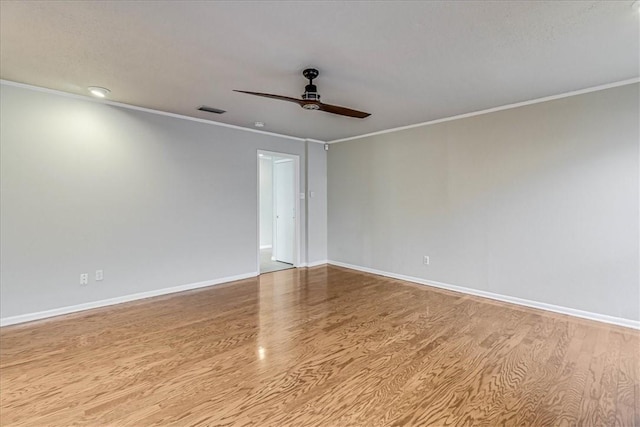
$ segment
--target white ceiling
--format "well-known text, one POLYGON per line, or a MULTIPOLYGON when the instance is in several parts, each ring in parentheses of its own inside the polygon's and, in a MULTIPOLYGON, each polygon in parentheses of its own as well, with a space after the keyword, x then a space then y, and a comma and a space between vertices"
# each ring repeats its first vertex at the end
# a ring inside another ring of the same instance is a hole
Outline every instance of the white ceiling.
POLYGON ((252 128, 254 121, 266 122, 265 131, 329 141, 638 77, 640 16, 628 1, 352 2, 276 1, 241 2, 53 1, 1 1, 0 6, 0 74, 3 79, 87 95, 86 86, 95 85, 111 88, 110 100, 252 128), (372 116, 362 120, 305 110, 294 104, 232 92, 237 89, 279 94, 299 98, 306 82, 300 72, 310 65, 321 70, 316 82, 324 102, 372 112, 372 116), (203 104, 229 111, 220 116, 195 111, 203 104))

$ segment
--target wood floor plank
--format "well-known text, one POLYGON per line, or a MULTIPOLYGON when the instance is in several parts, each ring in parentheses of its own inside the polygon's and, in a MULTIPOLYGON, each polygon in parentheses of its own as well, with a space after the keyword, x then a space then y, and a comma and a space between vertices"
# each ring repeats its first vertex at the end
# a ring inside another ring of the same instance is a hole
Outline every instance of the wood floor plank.
POLYGON ((258 278, 104 308, 0 329, 0 426, 197 426, 464 426, 548 426, 573 425, 596 426, 640 426, 640 332, 428 287, 337 267, 324 266, 307 269, 295 269, 265 274, 258 278))
POLYGON ((638 373, 640 362, 633 355, 640 355, 640 343, 626 335, 616 331, 614 335, 620 346, 620 365, 618 371, 618 382, 617 399, 616 422, 616 426, 640 426, 640 403, 636 399, 640 398, 638 394, 640 382, 638 378, 638 373))

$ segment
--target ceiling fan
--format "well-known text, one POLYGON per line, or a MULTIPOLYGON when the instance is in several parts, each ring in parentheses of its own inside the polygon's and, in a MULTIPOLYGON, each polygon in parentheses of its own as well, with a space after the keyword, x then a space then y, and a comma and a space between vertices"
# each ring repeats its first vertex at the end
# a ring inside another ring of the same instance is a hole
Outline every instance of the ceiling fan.
POLYGON ((302 99, 298 99, 285 96, 263 93, 238 90, 233 91, 269 98, 297 103, 303 108, 309 110, 318 110, 340 115, 357 118, 365 118, 371 115, 368 113, 355 110, 344 107, 327 104, 320 102, 320 95, 317 91, 317 87, 313 83, 313 79, 317 78, 319 74, 318 70, 313 68, 308 68, 303 71, 303 76, 309 80, 309 84, 305 86, 305 91, 302 95, 302 99))

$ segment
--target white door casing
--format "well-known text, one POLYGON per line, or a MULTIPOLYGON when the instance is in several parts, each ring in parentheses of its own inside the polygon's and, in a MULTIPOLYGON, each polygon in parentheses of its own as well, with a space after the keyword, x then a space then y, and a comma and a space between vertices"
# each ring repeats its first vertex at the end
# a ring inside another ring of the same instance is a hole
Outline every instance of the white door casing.
MULTIPOLYGON (((304 209, 305 197, 302 197, 304 193, 300 193, 300 157, 297 155, 258 149, 256 158, 257 177, 257 212, 256 222, 258 234, 256 236, 257 241, 256 246, 256 271, 260 272, 260 257, 261 259, 259 244, 261 224, 260 223, 260 157, 272 157, 274 161, 281 160, 291 160, 293 164, 293 192, 294 210, 295 214, 293 231, 294 235, 293 240, 293 266, 296 267, 300 266, 301 260, 301 240, 302 232, 301 213, 304 209)), ((273 216, 274 223, 273 228, 274 234, 272 255, 277 252, 275 237, 275 212, 273 216)), ((275 177, 275 167, 273 172, 275 177)), ((273 208, 275 209, 275 199, 273 208)))

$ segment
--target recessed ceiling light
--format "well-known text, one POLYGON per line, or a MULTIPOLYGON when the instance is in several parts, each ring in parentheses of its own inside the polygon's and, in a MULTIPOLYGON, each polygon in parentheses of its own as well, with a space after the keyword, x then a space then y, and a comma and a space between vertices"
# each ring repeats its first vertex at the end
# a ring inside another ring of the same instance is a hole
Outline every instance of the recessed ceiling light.
POLYGON ((254 124, 255 127, 257 127, 261 128, 265 126, 265 123, 260 121, 256 121, 254 124))
POLYGON ((105 98, 110 92, 110 90, 102 87, 92 86, 91 85, 88 89, 91 94, 96 97, 103 98, 105 98))

